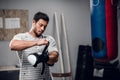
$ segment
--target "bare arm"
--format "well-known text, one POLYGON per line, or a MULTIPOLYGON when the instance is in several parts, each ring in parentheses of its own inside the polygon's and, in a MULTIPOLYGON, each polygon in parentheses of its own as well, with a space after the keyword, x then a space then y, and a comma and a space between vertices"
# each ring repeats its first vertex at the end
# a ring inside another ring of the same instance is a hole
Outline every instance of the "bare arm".
POLYGON ((17 51, 23 50, 30 47, 35 46, 45 45, 49 43, 48 42, 45 38, 41 39, 40 39, 36 41, 32 41, 22 40, 11 40, 10 44, 9 45, 10 49, 13 50, 19 50, 17 51))

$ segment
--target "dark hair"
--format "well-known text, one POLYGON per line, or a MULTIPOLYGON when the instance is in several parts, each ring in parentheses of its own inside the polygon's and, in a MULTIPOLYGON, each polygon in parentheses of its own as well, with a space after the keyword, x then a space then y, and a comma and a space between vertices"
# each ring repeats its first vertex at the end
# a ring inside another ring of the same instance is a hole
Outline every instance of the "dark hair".
POLYGON ((49 22, 49 18, 48 15, 42 12, 38 12, 34 15, 33 20, 37 21, 36 22, 40 19, 42 19, 48 22, 49 22))

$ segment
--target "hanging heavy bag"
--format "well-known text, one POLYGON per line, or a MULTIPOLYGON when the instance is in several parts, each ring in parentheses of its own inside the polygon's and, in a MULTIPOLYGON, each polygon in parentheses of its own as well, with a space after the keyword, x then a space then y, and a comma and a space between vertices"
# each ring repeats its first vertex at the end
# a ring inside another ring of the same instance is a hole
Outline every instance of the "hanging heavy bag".
POLYGON ((110 61, 115 59, 118 55, 118 42, 117 38, 118 36, 117 32, 118 28, 117 23, 117 0, 90 0, 91 2, 89 3, 91 3, 90 7, 91 11, 91 23, 92 39, 92 54, 95 59, 101 61, 110 61))

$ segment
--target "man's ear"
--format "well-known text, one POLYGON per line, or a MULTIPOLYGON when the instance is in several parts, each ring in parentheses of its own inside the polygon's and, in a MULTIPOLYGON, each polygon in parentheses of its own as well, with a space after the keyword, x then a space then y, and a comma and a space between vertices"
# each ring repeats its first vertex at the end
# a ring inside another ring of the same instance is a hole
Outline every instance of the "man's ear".
POLYGON ((36 21, 34 20, 32 20, 32 26, 34 27, 36 23, 36 21))
POLYGON ((36 23, 36 21, 34 20, 32 20, 32 23, 36 23))

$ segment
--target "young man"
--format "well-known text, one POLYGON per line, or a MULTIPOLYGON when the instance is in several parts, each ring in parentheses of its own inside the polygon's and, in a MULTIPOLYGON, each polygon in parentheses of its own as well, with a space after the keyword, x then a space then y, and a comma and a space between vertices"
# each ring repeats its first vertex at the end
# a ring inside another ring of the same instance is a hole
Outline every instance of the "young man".
POLYGON ((14 50, 18 52, 20 59, 21 64, 20 67, 20 80, 52 80, 51 77, 49 70, 49 66, 52 66, 57 62, 59 54, 58 53, 57 46, 56 48, 56 43, 53 37, 48 35, 44 35, 43 33, 47 27, 49 20, 49 19, 48 15, 42 12, 37 12, 34 16, 32 23, 32 26, 29 32, 21 33, 18 34, 14 36, 12 40, 10 42, 9 46, 11 50, 14 50), (43 51, 46 46, 49 46, 46 49, 47 52, 43 52, 43 51))

